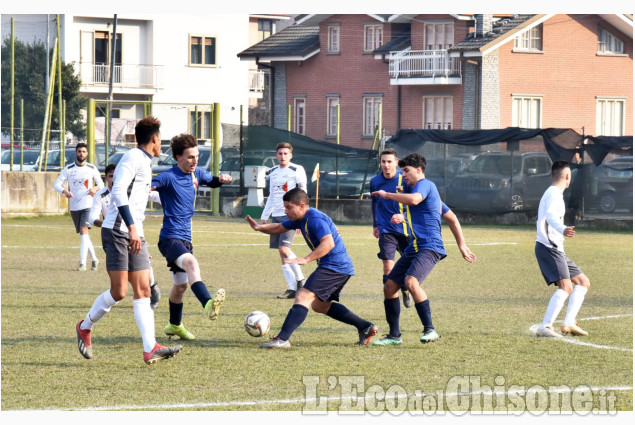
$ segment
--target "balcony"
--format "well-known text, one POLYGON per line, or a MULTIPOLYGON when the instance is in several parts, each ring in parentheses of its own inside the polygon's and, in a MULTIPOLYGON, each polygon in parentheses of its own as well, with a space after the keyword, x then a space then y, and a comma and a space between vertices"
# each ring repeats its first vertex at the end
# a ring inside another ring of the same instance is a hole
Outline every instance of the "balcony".
MULTIPOLYGON (((113 72, 113 87, 121 89, 149 89, 154 90, 162 88, 163 70, 163 66, 157 65, 123 64, 125 65, 115 65, 113 72)), ((110 65, 106 64, 80 63, 80 75, 82 83, 82 89, 108 87, 110 79, 110 65)))
POLYGON ((459 58, 453 58, 448 54, 446 50, 423 50, 419 51, 392 51, 388 57, 389 63, 389 72, 391 79, 391 85, 436 85, 461 84, 462 80, 461 73, 461 63, 459 58))
POLYGON ((261 94, 263 93, 265 84, 265 73, 263 70, 259 70, 249 69, 248 72, 248 89, 250 93, 261 94))

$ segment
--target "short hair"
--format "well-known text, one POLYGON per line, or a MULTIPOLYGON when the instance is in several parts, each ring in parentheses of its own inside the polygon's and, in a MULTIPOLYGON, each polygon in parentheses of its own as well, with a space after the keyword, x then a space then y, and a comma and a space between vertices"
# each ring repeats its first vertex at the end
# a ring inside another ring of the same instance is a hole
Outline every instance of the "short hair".
POLYGON ((183 155, 183 153, 186 149, 196 147, 198 146, 198 141, 195 137, 190 134, 186 133, 181 134, 173 137, 170 144, 172 150, 172 154, 175 160, 178 155, 183 155))
POLYGON ((276 147, 276 152, 280 149, 281 149, 285 148, 290 150, 290 152, 293 152, 293 148, 291 144, 286 142, 280 142, 282 143, 278 143, 276 147))
POLYGON ((116 164, 108 164, 105 168, 104 175, 107 176, 110 172, 115 170, 116 166, 116 164))
POLYGON ((398 161, 398 166, 403 169, 404 167, 408 166, 416 168, 421 166, 422 171, 425 171, 426 165, 426 160, 424 156, 420 154, 416 153, 411 153, 402 159, 398 161))
POLYGON ((149 116, 142 119, 136 124, 135 129, 135 137, 138 145, 147 145, 151 140, 153 136, 160 132, 161 123, 156 117, 149 116))
POLYGON ((380 158, 384 155, 392 155, 396 158, 398 158, 397 151, 396 153, 395 149, 389 148, 385 149, 380 153, 380 158))
POLYGON ((295 205, 299 205, 302 203, 309 205, 309 198, 306 192, 297 187, 290 190, 283 195, 283 201, 289 202, 295 205))
POLYGON ((78 149, 82 148, 86 148, 88 151, 88 147, 87 143, 81 142, 79 142, 75 147, 75 151, 76 153, 78 149))
POLYGON ((559 160, 560 161, 555 161, 552 165, 551 169, 551 173, 552 179, 558 179, 558 180, 564 177, 564 170, 571 167, 567 161, 559 160))

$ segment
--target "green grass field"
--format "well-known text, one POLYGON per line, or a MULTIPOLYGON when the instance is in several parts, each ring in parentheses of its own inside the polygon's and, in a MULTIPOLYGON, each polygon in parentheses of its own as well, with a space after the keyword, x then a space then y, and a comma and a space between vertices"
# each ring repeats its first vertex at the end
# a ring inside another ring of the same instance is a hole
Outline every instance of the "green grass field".
MULTIPOLYGON (((79 243, 69 216, 2 220, 1 307, 2 410, 284 410, 359 409, 350 399, 349 383, 363 381, 359 394, 386 392, 385 404, 367 404, 365 409, 399 409, 403 399, 388 394, 452 393, 454 377, 468 376, 493 389, 590 386, 593 392, 593 406, 602 409, 602 395, 614 394, 616 410, 633 410, 633 238, 631 233, 608 233, 579 230, 575 238, 566 241, 567 253, 591 279, 591 287, 578 318, 581 326, 590 332, 588 338, 566 338, 586 345, 536 338, 529 329, 541 320, 554 288, 545 286, 534 258, 535 229, 528 227, 464 226, 467 243, 479 258, 474 265, 463 261, 447 227, 443 231, 448 257, 439 263, 424 283, 441 340, 435 344, 420 345, 421 324, 414 309, 402 309, 401 324, 404 344, 391 347, 355 346, 357 330, 313 312, 291 338, 291 350, 258 350, 263 339, 250 337, 243 329, 243 317, 252 310, 264 310, 272 319, 271 335, 276 335, 293 301, 274 298, 285 289, 277 252, 268 248, 268 236, 252 231, 244 220, 197 216, 193 223, 195 253, 211 293, 222 286, 228 293, 218 321, 210 322, 190 290, 185 297, 184 324, 198 339, 183 342, 184 350, 176 357, 149 367, 142 362, 142 343, 132 313, 131 293, 94 327, 93 360, 85 360, 76 349, 75 323, 84 317, 97 295, 109 287, 98 230, 90 233, 102 263, 98 271, 76 272, 79 243), (327 397, 320 405, 314 398, 327 397)), ((381 334, 388 332, 382 301, 381 266, 370 226, 339 226, 357 271, 342 293, 341 303, 379 326, 381 334)), ((161 331, 168 320, 168 296, 171 278, 156 245, 161 222, 160 217, 148 217, 145 224, 155 271, 163 296, 155 317, 157 341, 165 345, 168 341, 161 331)), ((475 398, 468 409, 487 409, 486 398, 475 398)), ((299 236, 293 248, 299 256, 309 251, 299 236)), ((442 408, 452 410, 453 402, 448 398, 442 408)), ((316 267, 314 263, 304 267, 307 275, 316 267)), ((457 388, 474 394, 474 386, 457 388)))

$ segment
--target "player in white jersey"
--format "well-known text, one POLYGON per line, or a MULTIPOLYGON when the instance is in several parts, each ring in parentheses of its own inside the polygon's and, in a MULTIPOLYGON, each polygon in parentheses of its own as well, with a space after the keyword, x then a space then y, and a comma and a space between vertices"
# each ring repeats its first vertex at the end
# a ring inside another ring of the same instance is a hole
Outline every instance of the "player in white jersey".
MULTIPOLYGON (((307 188, 307 179, 305 170, 302 166, 291 162, 293 155, 293 147, 288 143, 283 142, 276 145, 276 155, 279 165, 272 168, 269 173, 269 181, 270 189, 268 198, 261 216, 261 223, 265 224, 271 215, 273 223, 281 223, 287 219, 283 201, 283 195, 296 186, 306 192, 307 188)), ((270 235, 270 248, 279 250, 282 265, 282 269, 288 288, 285 292, 277 297, 281 299, 289 298, 294 299, 305 280, 301 267, 297 264, 289 264, 284 260, 291 260, 297 257, 290 248, 296 232, 295 230, 290 230, 282 234, 276 235, 270 235)))
POLYGON ((127 295, 129 281, 133 289, 133 310, 135 319, 141 334, 144 349, 143 356, 145 364, 152 364, 164 359, 172 357, 182 350, 182 346, 164 347, 156 343, 155 334, 154 313, 150 305, 150 265, 147 245, 144 239, 143 223, 152 178, 151 157, 158 157, 161 152, 160 122, 155 117, 146 117, 138 122, 135 128, 135 135, 138 146, 125 153, 116 168, 113 178, 112 200, 118 209, 109 211, 102 224, 102 242, 106 256, 106 265, 112 287, 98 296, 85 318, 77 323, 76 327, 78 347, 81 354, 87 359, 92 358, 92 326, 107 314, 111 308, 127 295))
POLYGON ((92 205, 93 197, 104 185, 98 170, 94 165, 87 162, 88 152, 86 143, 78 143, 75 148, 76 160, 64 168, 55 182, 54 187, 57 192, 69 198, 69 207, 76 230, 80 235, 80 262, 77 271, 86 271, 87 253, 91 255, 92 263, 91 270, 96 270, 98 262, 89 234, 89 229, 91 225, 87 219, 92 205), (63 188, 68 181, 68 189, 63 188))
POLYGON ((562 336, 554 330, 553 325, 567 298, 569 298, 566 314, 561 329, 562 335, 587 336, 587 332, 580 328, 576 322, 576 316, 580 309, 590 285, 588 277, 565 255, 564 246, 564 238, 575 236, 574 226, 568 226, 564 225, 565 206, 563 195, 564 190, 569 187, 571 180, 571 170, 567 161, 556 161, 552 166, 552 184, 545 192, 539 204, 537 223, 537 236, 535 248, 535 254, 544 279, 548 285, 555 284, 558 288, 551 298, 541 325, 537 330, 536 335, 542 337, 560 338, 562 336))
MULTIPOLYGON (((101 228, 103 222, 101 219, 102 215, 105 218, 111 210, 119 211, 112 201, 111 193, 112 189, 114 173, 116 166, 115 164, 108 164, 105 169, 105 174, 106 186, 95 194, 89 217, 89 223, 101 228)), ((158 284, 155 280, 152 267, 150 267, 150 285, 151 293, 150 300, 152 309, 157 309, 161 294, 158 284)), ((149 195, 149 201, 157 203, 160 203, 160 198, 158 192, 151 191, 149 195)))

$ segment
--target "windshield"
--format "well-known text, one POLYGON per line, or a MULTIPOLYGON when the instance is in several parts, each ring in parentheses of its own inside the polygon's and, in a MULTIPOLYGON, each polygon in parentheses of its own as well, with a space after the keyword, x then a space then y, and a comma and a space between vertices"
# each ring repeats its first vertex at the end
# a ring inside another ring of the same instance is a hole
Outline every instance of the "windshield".
MULTIPOLYGON (((512 157, 505 155, 482 155, 475 158, 468 168, 468 173, 479 173, 494 174, 509 175, 511 171, 512 157)), ((513 173, 516 174, 520 172, 521 168, 521 157, 515 155, 513 163, 513 173)))
MULTIPOLYGON (((34 165, 39 157, 39 151, 28 151, 24 150, 23 163, 25 165, 34 165)), ((2 152, 1 163, 6 164, 10 164, 10 156, 11 152, 9 150, 2 152)), ((14 164, 20 164, 20 149, 14 151, 13 160, 14 164)))

